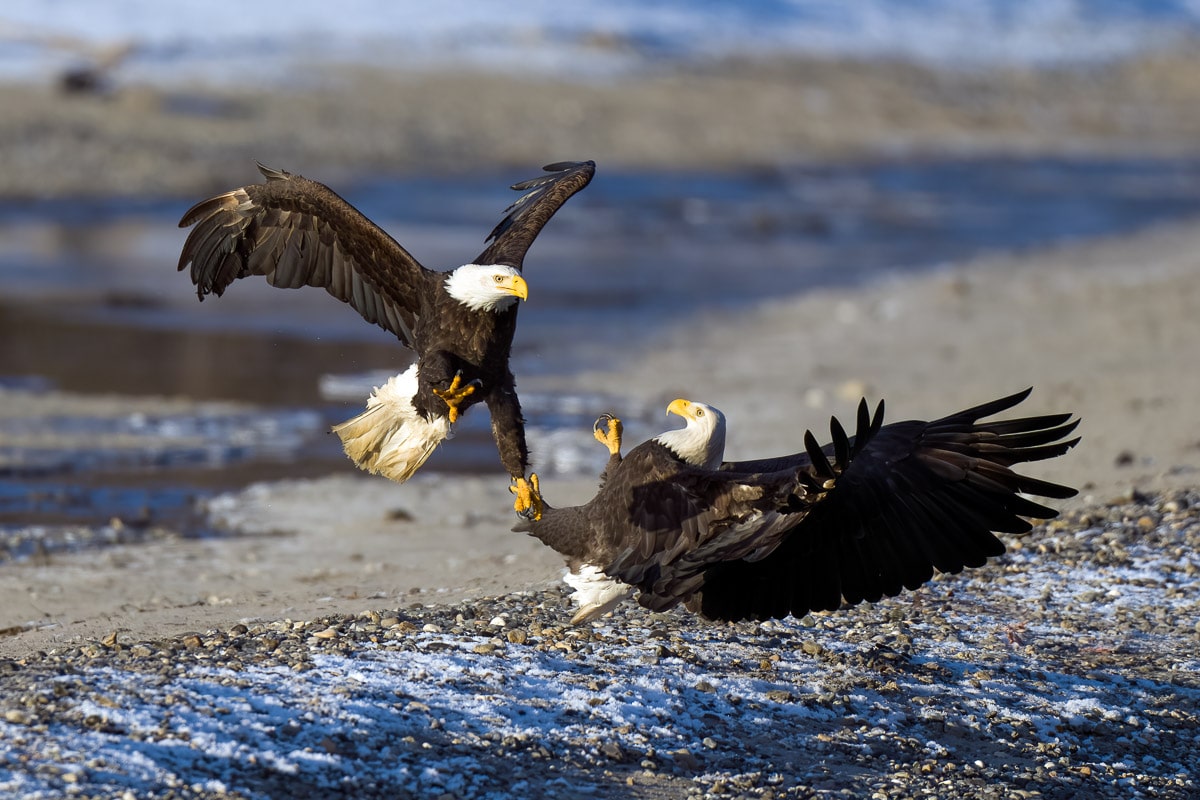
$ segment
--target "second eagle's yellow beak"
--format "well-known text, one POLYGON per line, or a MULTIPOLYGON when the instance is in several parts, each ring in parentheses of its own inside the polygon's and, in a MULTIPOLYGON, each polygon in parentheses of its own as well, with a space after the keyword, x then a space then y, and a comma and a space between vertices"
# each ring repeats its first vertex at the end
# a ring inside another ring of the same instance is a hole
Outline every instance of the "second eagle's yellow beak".
POLYGON ((667 408, 667 414, 673 413, 687 419, 692 419, 695 417, 694 412, 693 403, 685 399, 679 398, 672 401, 667 408))
POLYGON ((515 296, 522 300, 527 300, 528 296, 528 288, 525 279, 519 275, 513 275, 509 276, 503 276, 499 281, 497 285, 499 289, 515 296))

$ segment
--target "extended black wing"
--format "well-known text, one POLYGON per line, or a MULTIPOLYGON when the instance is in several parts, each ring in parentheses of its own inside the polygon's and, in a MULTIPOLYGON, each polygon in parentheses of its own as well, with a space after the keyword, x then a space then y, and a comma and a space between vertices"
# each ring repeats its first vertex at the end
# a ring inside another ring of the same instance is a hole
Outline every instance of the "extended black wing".
POLYGON ((335 297, 351 305, 367 320, 391 332, 411 348, 415 345, 413 334, 419 316, 425 313, 434 282, 441 274, 425 269, 391 237, 324 184, 258 164, 267 183, 245 186, 198 203, 181 218, 180 227, 195 225, 184 244, 177 269, 182 270, 191 264, 191 278, 202 301, 207 294, 221 295, 235 279, 262 274, 270 285, 282 288, 322 287, 335 297))
POLYGON ((578 162, 559 162, 542 167, 547 174, 512 185, 513 190, 526 192, 506 209, 506 215, 484 240, 492 242, 474 261, 478 264, 505 264, 521 270, 526 252, 547 222, 570 197, 588 185, 594 175, 595 165, 592 161, 578 162))
POLYGON ((765 558, 714 563, 706 573, 702 593, 688 606, 712 618, 729 619, 799 616, 811 610, 835 610, 845 603, 873 602, 922 585, 937 571, 951 573, 982 564, 1005 550, 992 531, 1020 534, 1032 529, 1026 518, 1049 519, 1058 513, 1021 495, 1025 494, 1053 498, 1073 497, 1075 489, 1019 475, 1010 469, 1013 465, 1056 457, 1073 447, 1079 439, 1066 439, 1078 424, 1067 413, 993 422, 978 421, 1014 406, 1028 395, 1028 390, 932 422, 912 421, 881 425, 882 413, 870 417, 863 402, 853 439, 833 420, 833 442, 823 449, 806 433, 806 452, 787 458, 796 466, 799 491, 792 503, 801 520, 782 535, 779 546, 765 558), (812 490, 816 481, 829 488, 824 493, 812 490))

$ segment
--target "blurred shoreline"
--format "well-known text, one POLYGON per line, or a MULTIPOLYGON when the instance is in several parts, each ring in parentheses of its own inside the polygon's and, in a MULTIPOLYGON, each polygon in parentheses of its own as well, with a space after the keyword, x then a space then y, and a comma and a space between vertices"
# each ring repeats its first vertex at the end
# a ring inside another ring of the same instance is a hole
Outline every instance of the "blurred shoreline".
POLYGON ((337 183, 373 175, 464 172, 482 167, 514 167, 584 156, 610 166, 688 170, 763 169, 818 161, 992 155, 1106 155, 1176 156, 1200 153, 1200 55, 1189 49, 1088 66, 950 69, 901 62, 778 58, 761 61, 731 60, 642 72, 601 82, 471 71, 399 71, 347 66, 323 69, 296 88, 235 88, 197 83, 162 86, 121 82, 119 75, 92 91, 67 92, 50 85, 0 83, 1 199, 95 196, 193 196, 242 184, 254 159, 337 183))

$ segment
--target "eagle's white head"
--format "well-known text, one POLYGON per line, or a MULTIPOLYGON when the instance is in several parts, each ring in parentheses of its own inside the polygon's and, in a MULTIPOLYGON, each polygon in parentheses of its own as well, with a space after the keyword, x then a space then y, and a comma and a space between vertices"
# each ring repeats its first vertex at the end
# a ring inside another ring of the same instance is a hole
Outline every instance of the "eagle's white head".
POLYGON ((520 272, 513 267, 505 265, 487 265, 467 264, 452 271, 445 280, 446 291, 454 298, 474 311, 503 311, 519 299, 524 300, 528 297, 527 284, 520 272))
POLYGON ((667 412, 676 414, 684 418, 686 425, 683 429, 671 430, 657 436, 654 440, 670 449, 689 465, 709 469, 716 469, 722 463, 725 443, 726 421, 722 412, 708 405, 677 398, 668 405, 667 412))

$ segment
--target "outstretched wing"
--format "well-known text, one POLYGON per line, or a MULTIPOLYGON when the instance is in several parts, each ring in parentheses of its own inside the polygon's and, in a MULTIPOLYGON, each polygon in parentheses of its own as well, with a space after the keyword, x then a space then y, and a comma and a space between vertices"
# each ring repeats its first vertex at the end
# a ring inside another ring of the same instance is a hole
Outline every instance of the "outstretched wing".
POLYGON ((200 202, 182 216, 180 227, 195 225, 184 245, 177 269, 182 270, 191 265, 190 275, 201 301, 208 293, 220 296, 234 280, 252 275, 263 275, 270 285, 282 288, 322 287, 335 297, 351 305, 367 320, 395 334, 406 345, 413 347, 417 318, 424 312, 430 288, 438 274, 425 269, 391 237, 324 184, 258 164, 267 183, 248 185, 200 202))
POLYGON ((1014 406, 1028 395, 1028 390, 932 422, 912 421, 882 425, 882 404, 873 419, 861 403, 855 437, 848 437, 835 419, 831 421, 833 443, 822 448, 806 433, 806 452, 788 458, 796 467, 798 492, 792 510, 808 512, 782 536, 781 544, 765 558, 715 563, 706 574, 702 594, 688 606, 712 618, 730 619, 799 616, 812 610, 835 610, 842 605, 876 601, 930 581, 935 570, 950 573, 985 564, 987 557, 1004 553, 1004 546, 991 532, 1026 533, 1032 528, 1027 518, 1050 519, 1058 512, 1020 495, 1024 494, 1053 498, 1073 497, 1075 489, 1016 474, 1010 466, 1061 456, 1080 440, 1066 438, 1077 426, 1068 413, 992 422, 978 421, 1014 406), (808 491, 815 479, 829 488, 825 493, 808 491))
POLYGON ((498 223, 485 240, 492 243, 473 261, 478 264, 505 264, 521 270, 524 257, 531 244, 554 213, 573 195, 588 185, 595 171, 594 161, 578 162, 559 162, 542 167, 547 174, 512 185, 513 190, 526 192, 505 210, 507 215, 498 223))

